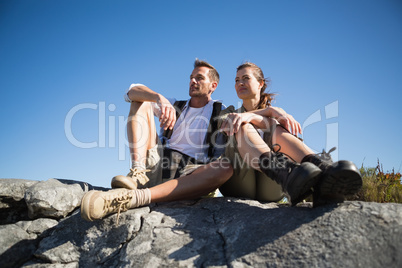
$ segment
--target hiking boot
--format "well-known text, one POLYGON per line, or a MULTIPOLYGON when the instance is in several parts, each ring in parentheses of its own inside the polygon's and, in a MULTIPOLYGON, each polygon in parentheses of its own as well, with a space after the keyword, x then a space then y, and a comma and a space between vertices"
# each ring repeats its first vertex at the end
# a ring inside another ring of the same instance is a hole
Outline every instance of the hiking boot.
POLYGON ((138 184, 141 186, 145 185, 149 180, 150 179, 146 176, 146 172, 150 171, 150 170, 138 168, 136 167, 129 170, 131 171, 126 175, 128 176, 118 175, 112 178, 111 185, 112 188, 121 188, 132 189, 137 189, 139 185, 138 184))
POLYGON ((282 153, 276 152, 269 152, 261 155, 259 161, 260 169, 268 176, 282 186, 282 189, 292 206, 294 206, 312 193, 312 189, 318 181, 321 170, 313 164, 307 163, 298 164, 292 161, 282 153))
POLYGON ((138 207, 150 204, 151 200, 151 195, 149 189, 134 190, 120 189, 113 189, 105 192, 93 190, 86 193, 83 197, 81 203, 81 217, 87 221, 91 221, 101 219, 106 216, 112 214, 117 213, 117 224, 118 222, 120 213, 128 210, 129 209, 138 207))
POLYGON ((327 154, 324 149, 322 153, 318 154, 307 155, 301 162, 309 162, 314 164, 322 170, 322 174, 314 190, 313 199, 313 206, 315 207, 329 203, 337 203, 345 201, 345 196, 352 195, 358 192, 362 186, 362 178, 359 170, 353 162, 344 160, 333 162, 330 153, 336 148, 332 148, 327 154))

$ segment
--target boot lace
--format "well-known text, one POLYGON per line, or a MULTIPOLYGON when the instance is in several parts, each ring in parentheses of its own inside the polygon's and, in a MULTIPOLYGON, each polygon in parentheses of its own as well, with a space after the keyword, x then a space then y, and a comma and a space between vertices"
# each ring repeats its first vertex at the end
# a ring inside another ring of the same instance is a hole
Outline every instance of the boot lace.
POLYGON ((142 184, 144 184, 149 181, 149 180, 145 174, 147 172, 152 171, 148 169, 143 169, 136 167, 134 168, 130 168, 130 171, 127 177, 131 177, 137 179, 142 184))
POLYGON ((332 158, 330 154, 331 153, 336 150, 336 147, 332 147, 334 148, 331 148, 327 153, 324 148, 322 152, 317 154, 320 159, 324 161, 331 162, 333 162, 332 158))
POLYGON ((272 151, 276 154, 274 154, 277 159, 282 162, 286 161, 286 159, 290 159, 294 162, 297 162, 294 159, 287 154, 280 152, 281 148, 282 147, 278 144, 273 144, 272 149, 272 151))
POLYGON ((103 209, 104 215, 107 215, 111 213, 117 212, 117 220, 116 224, 120 223, 119 222, 120 213, 126 211, 130 208, 130 203, 133 197, 134 196, 128 191, 123 194, 118 195, 110 198, 105 198, 104 206, 103 209))

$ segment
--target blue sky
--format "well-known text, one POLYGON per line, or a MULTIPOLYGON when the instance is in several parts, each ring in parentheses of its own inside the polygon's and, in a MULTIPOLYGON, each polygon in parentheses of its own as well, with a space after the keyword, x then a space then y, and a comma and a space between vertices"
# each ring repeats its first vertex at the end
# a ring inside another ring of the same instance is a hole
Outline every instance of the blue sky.
POLYGON ((142 83, 168 97, 187 99, 189 78, 195 58, 205 59, 217 68, 221 76, 221 82, 213 96, 227 104, 239 105, 234 88, 235 67, 247 60, 256 63, 272 81, 271 92, 279 93, 274 105, 283 108, 304 126, 304 142, 315 151, 338 146, 333 155, 336 159, 350 159, 358 166, 376 166, 378 158, 386 170, 402 170, 402 148, 400 136, 402 131, 400 104, 402 97, 402 2, 394 0, 351 0, 325 1, 321 0, 249 1, 106 1, 0 0, 0 88, 1 92, 0 121, 0 178, 19 178, 35 180, 58 178, 86 181, 94 185, 108 187, 113 175, 127 174, 130 163, 128 149, 125 145, 125 121, 129 107, 121 96, 132 82, 142 83))

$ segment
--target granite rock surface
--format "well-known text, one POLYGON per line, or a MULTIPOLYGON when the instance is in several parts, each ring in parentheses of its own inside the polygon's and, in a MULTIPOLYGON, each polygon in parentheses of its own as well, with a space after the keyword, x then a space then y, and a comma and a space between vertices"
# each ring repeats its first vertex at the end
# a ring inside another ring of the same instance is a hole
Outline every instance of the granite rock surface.
POLYGON ((274 267, 402 267, 402 204, 384 204, 353 201, 313 208, 309 202, 293 207, 284 204, 268 203, 225 197, 153 204, 121 213, 118 224, 116 214, 94 222, 87 222, 82 219, 79 212, 80 201, 85 192, 93 189, 106 190, 83 182, 55 179, 44 181, 33 181, 14 179, 0 179, 0 267, 274 267))

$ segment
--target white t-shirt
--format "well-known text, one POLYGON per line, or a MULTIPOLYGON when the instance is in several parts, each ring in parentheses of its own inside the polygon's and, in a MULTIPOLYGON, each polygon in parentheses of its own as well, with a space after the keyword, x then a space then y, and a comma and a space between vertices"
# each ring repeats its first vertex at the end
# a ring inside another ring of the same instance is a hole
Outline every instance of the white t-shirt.
POLYGON ((193 108, 186 105, 176 123, 171 137, 167 143, 168 147, 188 155, 200 161, 206 161, 206 157, 208 152, 208 144, 205 144, 205 139, 211 115, 212 115, 213 105, 214 101, 212 99, 208 104, 200 108, 193 108))
MULTIPOLYGON (((189 100, 188 100, 175 124, 171 138, 167 141, 166 146, 169 148, 176 150, 192 157, 200 161, 206 161, 208 158, 208 144, 205 144, 205 139, 211 115, 212 115, 214 100, 209 101, 204 107, 196 108, 189 107, 189 100)), ((156 103, 152 103, 154 113, 159 119, 160 113, 159 107, 156 103)), ((173 106, 176 100, 176 99, 167 98, 173 106)), ((127 95, 128 89, 124 97, 127 102, 131 102, 127 95)), ((142 85, 140 84, 132 84, 129 89, 135 86, 142 85)), ((164 129, 161 129, 160 137, 162 134, 164 129)))

